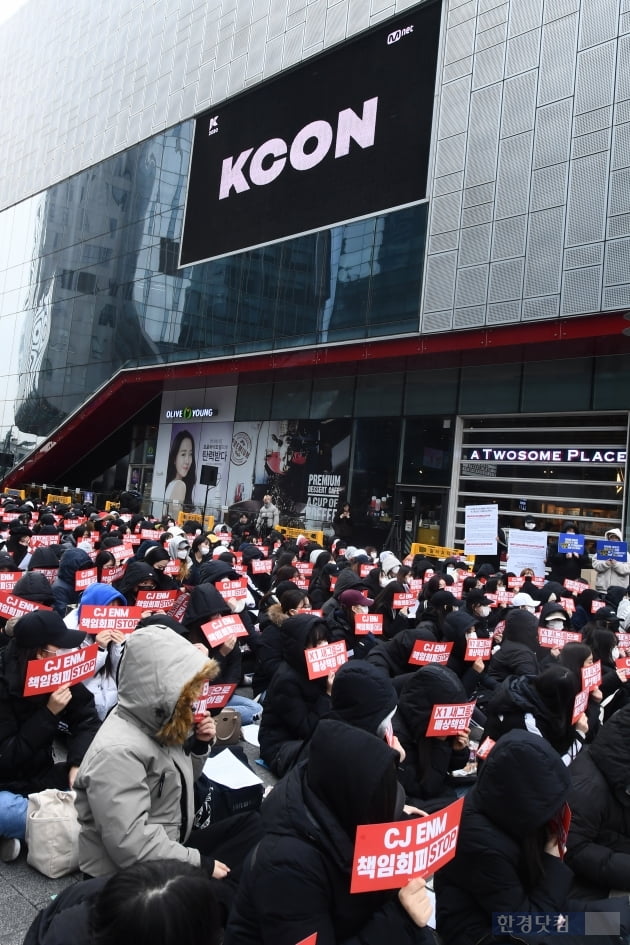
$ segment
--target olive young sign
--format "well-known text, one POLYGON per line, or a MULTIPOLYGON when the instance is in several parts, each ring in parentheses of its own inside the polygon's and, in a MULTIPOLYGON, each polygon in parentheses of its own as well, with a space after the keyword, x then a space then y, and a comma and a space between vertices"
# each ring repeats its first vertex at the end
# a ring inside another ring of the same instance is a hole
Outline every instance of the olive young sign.
POLYGON ((425 199, 441 4, 430 3, 408 12, 226 103, 214 107, 196 119, 180 259, 182 266, 215 258, 414 203, 425 199))

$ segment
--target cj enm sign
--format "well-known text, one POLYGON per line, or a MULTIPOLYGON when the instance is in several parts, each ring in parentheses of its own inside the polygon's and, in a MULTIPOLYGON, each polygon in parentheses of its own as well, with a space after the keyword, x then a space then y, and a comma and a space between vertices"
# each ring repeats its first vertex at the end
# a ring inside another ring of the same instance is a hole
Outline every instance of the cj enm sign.
POLYGON ((410 11, 230 101, 210 109, 196 119, 180 258, 181 266, 216 258, 418 202, 425 199, 441 4, 429 3, 410 11))

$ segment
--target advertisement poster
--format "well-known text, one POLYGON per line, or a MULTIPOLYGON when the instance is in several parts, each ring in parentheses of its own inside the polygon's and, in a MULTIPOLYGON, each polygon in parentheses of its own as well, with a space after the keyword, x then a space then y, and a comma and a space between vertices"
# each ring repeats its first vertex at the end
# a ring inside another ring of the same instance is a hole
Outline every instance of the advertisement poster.
POLYGON ((243 422, 234 424, 230 456, 227 497, 227 504, 232 514, 242 510, 255 520, 265 495, 270 494, 279 511, 282 524, 316 528, 332 520, 336 510, 347 489, 351 426, 350 420, 287 420, 283 421, 243 422))

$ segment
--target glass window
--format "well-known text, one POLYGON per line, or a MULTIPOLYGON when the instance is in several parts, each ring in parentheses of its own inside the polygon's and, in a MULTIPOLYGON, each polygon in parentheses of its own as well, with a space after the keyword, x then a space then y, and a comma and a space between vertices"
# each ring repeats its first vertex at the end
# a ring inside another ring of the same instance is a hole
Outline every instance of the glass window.
POLYGON ((500 364, 496 363, 463 367, 461 373, 459 404, 459 413, 466 414, 484 412, 488 414, 503 413, 507 411, 518 411, 520 402, 521 374, 521 363, 500 364))
POLYGON ((237 400, 235 410, 235 420, 239 421, 252 420, 263 420, 268 419, 270 415, 273 384, 271 382, 254 384, 240 384, 238 388, 237 400))
POLYGON ((459 372, 457 368, 442 370, 409 371, 407 375, 405 390, 404 411, 405 415, 449 414, 457 412, 457 399, 459 380, 459 372))
POLYGON ((450 484, 452 455, 452 445, 454 430, 454 422, 449 418, 408 418, 405 423, 405 435, 403 461, 400 481, 407 484, 434 486, 450 484))
POLYGON ((404 374, 400 373, 378 374, 362 375, 357 377, 355 405, 355 416, 362 417, 377 417, 397 415, 401 413, 404 374))
POLYGON ((572 359, 524 363, 523 374, 522 412, 577 410, 586 410, 590 409, 591 393, 591 380, 593 363, 591 358, 576 358, 572 359))
POLYGON ((310 416, 316 419, 347 417, 352 416, 352 412, 354 400, 355 381, 354 377, 329 378, 314 378, 311 396, 311 411, 310 416))

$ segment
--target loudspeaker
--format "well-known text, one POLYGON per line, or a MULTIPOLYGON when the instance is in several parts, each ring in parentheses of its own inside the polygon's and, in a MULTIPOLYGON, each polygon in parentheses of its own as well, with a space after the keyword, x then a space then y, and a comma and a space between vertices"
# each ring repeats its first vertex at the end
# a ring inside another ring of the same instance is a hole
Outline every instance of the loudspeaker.
POLYGON ((200 482, 201 485, 210 486, 217 486, 218 466, 202 465, 201 469, 200 482))

